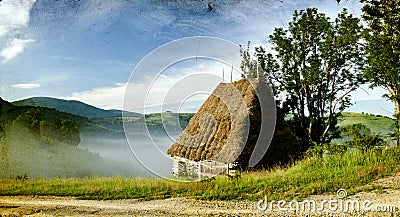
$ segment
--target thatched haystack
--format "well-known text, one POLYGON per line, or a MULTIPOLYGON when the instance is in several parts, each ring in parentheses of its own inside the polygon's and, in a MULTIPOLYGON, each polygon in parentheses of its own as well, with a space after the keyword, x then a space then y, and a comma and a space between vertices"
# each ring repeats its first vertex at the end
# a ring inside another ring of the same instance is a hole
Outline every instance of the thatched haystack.
MULTIPOLYGON (((275 119, 271 122, 271 118, 261 117, 261 110, 260 101, 256 93, 268 95, 265 83, 255 79, 243 79, 232 83, 220 83, 192 118, 186 128, 178 137, 175 143, 168 149, 167 153, 173 157, 184 158, 193 161, 200 161, 211 160, 223 163, 237 163, 242 166, 248 166, 249 162, 250 156, 254 155, 253 150, 258 151, 262 145, 268 145, 272 141, 271 148, 275 147, 278 151, 278 153, 283 152, 287 156, 291 150, 285 147, 295 147, 290 144, 297 144, 296 139, 290 131, 281 118, 277 122, 277 126, 278 134, 285 137, 283 146, 281 137, 272 139, 273 132, 275 125, 275 119), (268 128, 271 132, 270 136, 261 135, 259 139, 261 127, 268 128), (286 135, 281 135, 283 127, 286 135), (275 140, 280 144, 273 144, 275 140)), ((271 162, 265 157, 269 155, 274 160, 274 151, 268 150, 267 154, 261 162, 271 164, 277 162, 271 162)), ((270 114, 274 119, 276 114, 270 114)), ((261 153, 261 158, 265 153, 261 153)), ((275 112, 275 103, 273 110, 275 112)))

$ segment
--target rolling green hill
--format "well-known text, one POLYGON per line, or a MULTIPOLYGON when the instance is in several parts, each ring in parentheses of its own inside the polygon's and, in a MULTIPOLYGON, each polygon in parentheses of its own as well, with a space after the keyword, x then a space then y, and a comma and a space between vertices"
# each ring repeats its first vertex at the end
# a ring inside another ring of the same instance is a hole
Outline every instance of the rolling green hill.
MULTIPOLYGON (((86 117, 90 119, 97 118, 118 117, 122 117, 122 110, 106 110, 95 107, 84 103, 79 101, 71 100, 65 100, 47 97, 34 97, 18 101, 12 102, 13 105, 20 106, 39 106, 44 107, 53 108, 59 111, 62 111, 81 116, 86 117)), ((124 116, 130 116, 135 117, 140 115, 137 113, 129 112, 124 112, 124 116)))
MULTIPOLYGON (((371 129, 371 132, 377 134, 386 135, 394 130, 394 120, 385 116, 376 115, 370 114, 365 114, 349 112, 343 112, 341 117, 338 118, 338 127, 342 127, 346 126, 360 123, 371 129)), ((164 133, 163 127, 165 126, 170 127, 177 128, 176 123, 176 118, 178 118, 180 126, 183 130, 188 123, 191 117, 193 117, 194 113, 183 113, 179 114, 175 113, 164 113, 162 118, 160 113, 155 113, 151 114, 145 114, 146 124, 149 130, 153 133, 164 133)), ((104 129, 107 129, 120 132, 123 132, 123 118, 119 117, 110 117, 106 118, 102 118, 92 119, 91 122, 92 124, 100 126, 104 129)), ((143 119, 136 117, 131 118, 125 118, 125 120, 129 119, 129 124, 130 122, 134 128, 136 123, 143 122, 143 119)))
MULTIPOLYGON (((160 114, 162 113, 145 114, 145 121, 147 128, 151 133, 160 134, 164 134, 164 126, 175 130, 184 129, 189 122, 189 120, 193 117, 194 113, 178 113, 167 112, 160 114)), ((119 132, 124 132, 123 122, 133 130, 134 127, 135 131, 148 131, 139 123, 144 123, 143 115, 142 117, 111 117, 91 119, 91 123, 102 127, 108 129, 119 132)))
POLYGON ((84 124, 88 122, 88 118, 79 115, 73 114, 68 113, 63 111, 59 111, 53 108, 44 107, 30 106, 17 106, 13 104, 3 100, 0 97, 0 120, 6 123, 10 123, 18 117, 18 116, 23 114, 29 110, 33 109, 37 109, 38 111, 44 119, 46 121, 50 123, 54 123, 57 120, 73 120, 80 124, 84 124))
POLYGON ((395 126, 394 124, 394 120, 390 118, 383 116, 378 115, 366 114, 347 112, 343 112, 341 117, 339 117, 338 122, 338 126, 341 127, 360 123, 364 125, 370 129, 372 133, 378 134, 379 133, 382 135, 386 135, 390 132, 393 132, 395 126))

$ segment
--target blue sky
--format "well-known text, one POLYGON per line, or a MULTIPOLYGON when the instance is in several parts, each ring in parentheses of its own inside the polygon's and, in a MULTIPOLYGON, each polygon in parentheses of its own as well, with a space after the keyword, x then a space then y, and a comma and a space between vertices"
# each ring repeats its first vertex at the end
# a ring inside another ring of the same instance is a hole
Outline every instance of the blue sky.
MULTIPOLYGON (((285 26, 291 19, 293 11, 310 7, 316 7, 322 12, 333 18, 343 8, 348 8, 350 12, 358 16, 361 14, 359 1, 346 0, 339 4, 334 0, 287 0, 279 1, 271 0, 227 1, 223 0, 169 1, 110 0, 106 1, 83 0, 2 0, 0 6, 0 97, 12 101, 34 96, 47 96, 68 99, 76 99, 105 109, 122 108, 123 98, 126 86, 132 72, 140 61, 153 50, 170 41, 191 36, 209 36, 221 38, 235 43, 245 45, 249 39, 255 45, 265 45, 266 38, 276 27, 285 26), (207 11, 209 4, 213 7, 213 11, 207 11)), ((158 81, 158 85, 166 87, 183 75, 187 75, 198 70, 220 72, 222 66, 217 63, 199 64, 190 67, 190 61, 186 64, 178 64, 167 70, 163 78, 170 82, 158 81)), ((377 100, 384 93, 382 89, 368 90, 365 86, 366 91, 359 91, 353 95, 356 101, 377 100)), ((135 77, 139 90, 141 80, 146 78, 146 72, 135 77)), ((385 110, 390 110, 391 104, 385 106, 385 110)), ((196 107, 196 103, 188 104, 192 107, 196 107)), ((387 116, 391 113, 381 112, 387 116)))

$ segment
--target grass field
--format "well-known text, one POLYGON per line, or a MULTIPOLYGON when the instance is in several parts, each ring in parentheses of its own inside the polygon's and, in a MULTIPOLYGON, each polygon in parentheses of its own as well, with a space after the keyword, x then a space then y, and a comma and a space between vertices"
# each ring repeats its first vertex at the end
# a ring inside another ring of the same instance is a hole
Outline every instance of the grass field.
POLYGON ((376 134, 380 133, 382 136, 386 135, 390 132, 393 132, 394 127, 395 127, 394 123, 395 123, 394 119, 388 118, 388 117, 365 114, 348 112, 343 112, 341 117, 339 117, 338 122, 338 126, 341 127, 360 123, 364 125, 370 129, 372 133, 376 133, 376 134))
POLYGON ((400 148, 394 147, 388 149, 378 150, 372 150, 365 153, 355 151, 342 154, 322 157, 311 157, 297 162, 290 166, 283 168, 278 167, 268 171, 262 171, 244 172, 236 177, 230 177, 223 175, 199 182, 179 182, 161 179, 131 178, 110 177, 106 178, 95 177, 78 179, 74 178, 65 179, 59 178, 53 179, 17 180, 0 180, 0 195, 40 195, 63 196, 72 196, 82 199, 106 200, 115 199, 137 199, 148 200, 175 197, 189 197, 208 200, 213 199, 226 200, 239 199, 257 200, 267 194, 271 200, 283 199, 287 200, 304 198, 314 194, 333 193, 340 188, 345 188, 350 195, 363 190, 375 190, 374 186, 365 189, 364 185, 376 179, 392 175, 399 172, 400 154, 400 148))
MULTIPOLYGON (((361 191, 369 191, 380 188, 372 185, 365 188, 366 184, 380 178, 393 175, 399 172, 400 154, 400 147, 391 147, 377 150, 373 149, 364 153, 358 150, 348 151, 342 154, 308 157, 284 167, 276 167, 270 170, 248 171, 234 177, 223 175, 199 182, 179 182, 168 180, 152 178, 95 177, 79 178, 62 178, 34 179, 17 177, 0 180, 0 195, 36 195, 59 196, 72 196, 82 199, 107 200, 116 199, 138 199, 147 200, 177 197, 189 197, 208 200, 215 199, 223 200, 240 199, 258 200, 267 194, 271 200, 286 199, 284 200, 301 199, 314 194, 334 193, 338 188, 345 188, 350 195, 361 191)), ((364 124, 374 132, 383 135, 391 130, 393 126, 393 120, 389 118, 355 113, 345 113, 339 120, 340 127, 358 123, 364 124)), ((45 154, 41 153, 36 155, 43 158, 45 154)), ((14 141, 23 144, 27 143, 23 141, 14 141)))

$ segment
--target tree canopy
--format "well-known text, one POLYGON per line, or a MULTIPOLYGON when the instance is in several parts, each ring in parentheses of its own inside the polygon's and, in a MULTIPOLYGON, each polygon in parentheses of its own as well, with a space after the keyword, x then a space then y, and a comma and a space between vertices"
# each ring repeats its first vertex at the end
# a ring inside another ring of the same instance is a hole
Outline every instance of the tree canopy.
POLYGON ((383 96, 387 98, 395 103, 396 110, 395 114, 397 121, 397 132, 394 133, 399 143, 400 137, 400 56, 400 0, 361 0, 363 13, 363 18, 367 25, 365 29, 364 34, 366 45, 368 64, 365 70, 365 76, 371 84, 371 87, 381 87, 387 90, 389 93, 383 96))
POLYGON ((55 120, 54 123, 48 120, 43 112, 40 108, 31 108, 24 113, 18 116, 13 122, 13 124, 18 126, 27 128, 31 132, 35 134, 39 134, 71 145, 76 146, 80 143, 80 125, 76 121, 68 119, 58 120, 60 119, 55 120))
POLYGON ((291 116, 291 125, 301 141, 303 151, 313 144, 322 144, 337 136, 335 131, 336 119, 340 112, 350 105, 350 94, 364 81, 358 69, 362 67, 364 61, 360 42, 362 35, 361 27, 359 19, 350 14, 344 9, 333 22, 325 15, 314 8, 308 9, 294 12, 293 19, 286 28, 275 28, 273 33, 268 39, 273 51, 268 53, 264 47, 257 47, 254 54, 257 60, 249 60, 250 56, 249 49, 241 51, 243 59, 242 66, 248 69, 258 70, 259 74, 269 81, 277 97, 284 95, 281 105, 284 111, 291 116))

